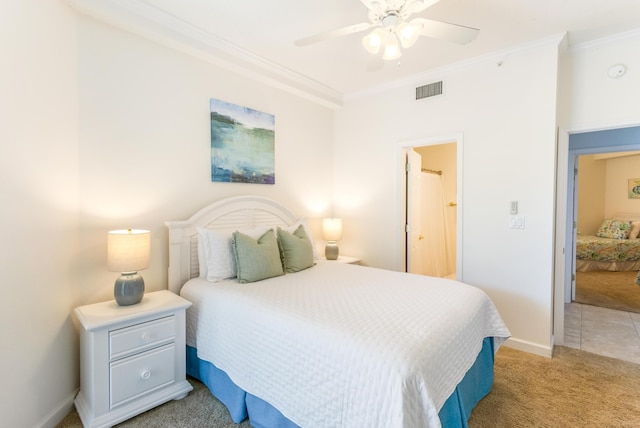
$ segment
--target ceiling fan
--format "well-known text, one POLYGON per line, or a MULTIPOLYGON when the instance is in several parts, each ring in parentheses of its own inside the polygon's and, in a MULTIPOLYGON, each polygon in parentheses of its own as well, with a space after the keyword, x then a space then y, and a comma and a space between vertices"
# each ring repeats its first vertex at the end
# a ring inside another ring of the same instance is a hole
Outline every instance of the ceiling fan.
POLYGON ((414 44, 420 35, 436 39, 462 44, 466 44, 476 37, 479 29, 422 18, 408 19, 412 14, 421 12, 440 0, 360 0, 369 10, 368 16, 370 21, 349 26, 299 39, 294 43, 298 46, 306 46, 329 39, 360 32, 373 28, 375 29, 363 38, 362 42, 367 51, 376 54, 382 49, 384 60, 394 60, 401 56, 400 46, 407 49, 414 44))

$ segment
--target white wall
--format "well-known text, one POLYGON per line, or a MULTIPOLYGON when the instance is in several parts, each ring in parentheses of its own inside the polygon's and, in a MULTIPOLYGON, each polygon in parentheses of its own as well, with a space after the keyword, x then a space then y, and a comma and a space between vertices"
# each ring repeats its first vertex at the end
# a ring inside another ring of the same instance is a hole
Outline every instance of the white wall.
POLYGON ((552 274, 556 134, 555 128, 559 38, 555 38, 503 57, 489 58, 470 67, 432 76, 380 93, 351 100, 335 115, 335 208, 344 220, 344 239, 341 243, 342 253, 362 257, 369 265, 392 269, 401 269, 396 259, 401 247, 401 212, 397 206, 402 192, 398 153, 404 141, 463 133, 463 190, 457 199, 462 208, 463 236, 463 280, 488 292, 511 330, 516 344, 547 355, 551 346, 552 274), (439 79, 445 80, 445 95, 415 102, 415 87, 439 79), (526 218, 525 230, 508 229, 509 207, 512 200, 519 201, 520 214, 526 218))
POLYGON ((624 125, 640 124, 640 110, 637 103, 640 98, 640 56, 636 54, 640 49, 640 30, 602 40, 596 43, 584 44, 572 49, 570 57, 570 66, 572 70, 571 88, 568 102, 563 100, 564 104, 569 104, 571 112, 567 121, 560 124, 569 130, 589 130, 602 127, 606 128, 624 125), (615 64, 623 64, 627 66, 627 72, 622 78, 612 79, 607 76, 608 69, 615 64))
POLYGON ((167 234, 163 221, 185 219, 208 203, 233 195, 256 194, 272 198, 286 205, 301 216, 307 217, 318 232, 320 218, 331 213, 332 110, 223 70, 200 60, 87 18, 80 18, 78 30, 80 133, 81 266, 84 286, 75 303, 87 303, 113 298, 113 282, 118 274, 106 270, 106 232, 112 228, 142 227, 150 229, 152 234, 151 267, 142 273, 148 291, 166 288, 167 234), (210 176, 210 131, 209 98, 215 98, 274 114, 276 123, 276 185, 212 183, 210 176))
POLYGON ((0 305, 0 335, 3 339, 0 369, 0 405, 1 425, 8 427, 37 427, 68 412, 78 381, 77 336, 70 318, 74 291, 77 285, 76 262, 78 243, 78 163, 75 16, 61 1, 20 0, 0 2, 0 25, 3 35, 0 39, 0 119, 0 192, 1 198, 0 221, 3 226, 0 266, 3 275, 0 305))

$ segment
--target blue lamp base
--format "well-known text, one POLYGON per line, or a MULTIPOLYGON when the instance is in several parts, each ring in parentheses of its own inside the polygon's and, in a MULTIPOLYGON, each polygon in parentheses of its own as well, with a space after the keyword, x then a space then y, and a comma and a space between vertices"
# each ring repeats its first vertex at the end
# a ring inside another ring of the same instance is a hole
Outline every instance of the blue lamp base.
POLYGON ((114 296, 118 305, 123 306, 127 306, 137 304, 142 300, 144 293, 144 281, 141 275, 136 272, 127 272, 122 274, 115 282, 114 287, 114 296))

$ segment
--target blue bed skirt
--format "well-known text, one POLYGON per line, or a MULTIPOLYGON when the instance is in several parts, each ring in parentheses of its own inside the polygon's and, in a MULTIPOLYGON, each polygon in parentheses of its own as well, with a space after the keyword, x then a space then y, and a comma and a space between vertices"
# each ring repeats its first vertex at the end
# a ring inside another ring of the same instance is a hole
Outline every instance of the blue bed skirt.
MULTIPOLYGON (((198 359, 196 349, 192 347, 187 347, 187 374, 203 382, 217 399, 227 407, 234 422, 239 423, 249 417, 252 426, 256 428, 297 428, 298 426, 286 418, 275 408, 263 400, 241 389, 222 371, 209 362, 198 359)), ((456 389, 444 404, 439 413, 440 420, 443 428, 468 428, 467 422, 474 407, 491 389, 494 377, 494 347, 493 338, 489 337, 484 339, 482 349, 476 360, 456 389)))

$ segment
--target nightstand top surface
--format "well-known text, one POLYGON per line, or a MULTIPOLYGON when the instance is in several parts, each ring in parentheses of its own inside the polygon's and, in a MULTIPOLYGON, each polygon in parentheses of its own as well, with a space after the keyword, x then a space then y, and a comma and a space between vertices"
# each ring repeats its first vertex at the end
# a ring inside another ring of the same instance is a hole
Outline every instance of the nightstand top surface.
POLYGON ((321 260, 323 261, 330 262, 344 263, 349 264, 356 264, 360 263, 362 259, 357 257, 345 256, 340 255, 337 260, 327 260, 324 256, 321 260))
POLYGON ((119 306, 115 300, 86 305, 75 308, 74 312, 78 320, 88 331, 121 322, 124 322, 146 316, 160 315, 164 313, 170 313, 180 309, 185 309, 191 305, 191 302, 167 290, 163 290, 155 292, 145 293, 141 302, 137 304, 128 306, 119 306))

